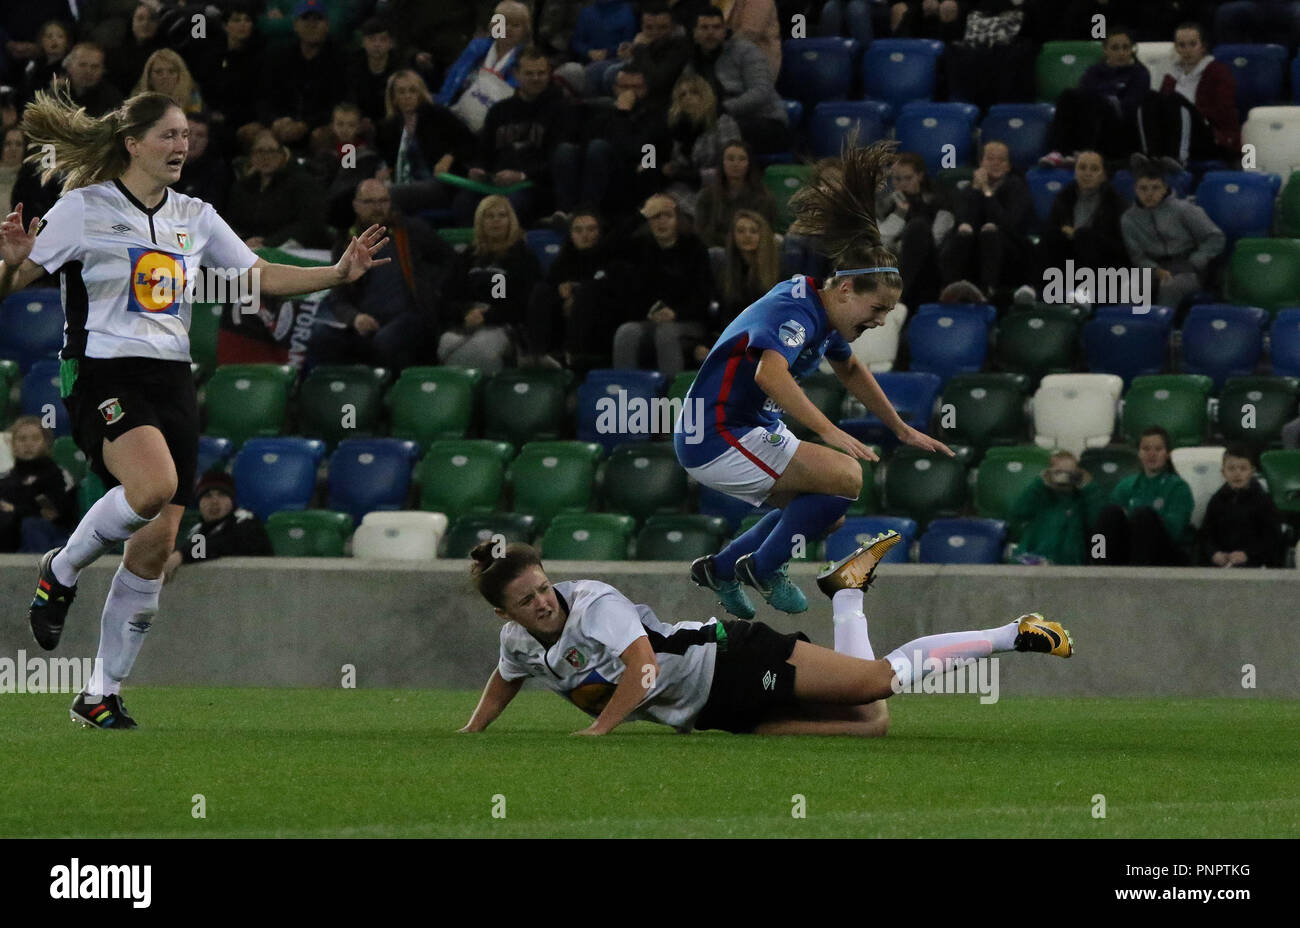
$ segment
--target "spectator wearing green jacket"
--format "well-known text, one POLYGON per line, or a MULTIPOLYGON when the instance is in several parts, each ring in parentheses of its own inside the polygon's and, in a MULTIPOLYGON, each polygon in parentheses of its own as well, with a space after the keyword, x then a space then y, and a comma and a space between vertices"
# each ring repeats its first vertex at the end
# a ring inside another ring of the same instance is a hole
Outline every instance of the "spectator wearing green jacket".
POLYGON ((1041 478, 1025 487, 1011 508, 1011 519, 1026 523, 1013 556, 1026 564, 1044 558, 1048 563, 1062 565, 1080 565, 1086 563, 1089 546, 1089 531, 1096 522, 1106 501, 1103 493, 1086 470, 1080 468, 1076 456, 1068 451, 1057 451, 1051 456, 1049 467, 1042 472, 1041 478))
POLYGON ((1170 440, 1167 431, 1159 426, 1152 426, 1142 431, 1138 453, 1143 472, 1124 479, 1114 488, 1110 504, 1102 510, 1095 531, 1104 536, 1105 545, 1099 556, 1090 556, 1091 563, 1108 565, 1161 566, 1187 566, 1189 546, 1193 535, 1190 520, 1194 505, 1189 485, 1174 471, 1170 461, 1170 440))

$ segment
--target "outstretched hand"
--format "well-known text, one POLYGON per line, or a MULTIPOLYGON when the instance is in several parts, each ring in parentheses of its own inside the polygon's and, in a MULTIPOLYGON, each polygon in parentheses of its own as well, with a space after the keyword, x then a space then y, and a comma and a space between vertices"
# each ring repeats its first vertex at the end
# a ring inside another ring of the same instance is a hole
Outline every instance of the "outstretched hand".
POLYGON ((342 283, 350 283, 358 279, 371 268, 391 262, 391 258, 378 259, 373 256, 390 241, 386 235, 386 226, 372 225, 359 236, 354 236, 334 267, 342 277, 342 283))
POLYGON ((10 267, 16 267, 24 262, 29 256, 33 247, 39 223, 39 217, 33 217, 28 228, 24 229, 22 213, 22 204, 18 203, 0 226, 0 258, 10 267))
POLYGON ((903 430, 896 433, 901 443, 928 451, 945 453, 950 457, 956 457, 955 453, 945 444, 910 426, 904 426, 903 430))

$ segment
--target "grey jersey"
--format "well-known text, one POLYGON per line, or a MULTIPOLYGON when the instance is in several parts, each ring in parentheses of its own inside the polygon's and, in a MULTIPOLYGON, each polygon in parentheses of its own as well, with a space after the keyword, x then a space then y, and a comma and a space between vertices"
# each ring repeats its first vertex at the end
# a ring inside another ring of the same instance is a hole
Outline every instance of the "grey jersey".
POLYGON ((555 582, 554 589, 569 611, 559 642, 547 649, 517 622, 507 622, 501 631, 499 673, 507 681, 529 676, 569 700, 594 717, 600 715, 625 672, 643 673, 642 668, 626 668, 619 656, 638 638, 648 637, 659 667, 647 698, 627 719, 655 721, 688 733, 707 700, 712 682, 717 648, 715 636, 716 618, 707 622, 685 621, 670 625, 660 621, 646 604, 634 604, 611 585, 593 580, 555 582))

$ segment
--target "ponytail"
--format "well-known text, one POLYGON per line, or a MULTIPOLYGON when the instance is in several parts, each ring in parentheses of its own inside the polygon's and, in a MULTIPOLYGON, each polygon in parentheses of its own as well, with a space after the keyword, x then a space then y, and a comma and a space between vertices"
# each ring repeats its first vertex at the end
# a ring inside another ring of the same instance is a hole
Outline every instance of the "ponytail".
POLYGON ((493 555, 497 544, 490 539, 479 543, 470 553, 471 563, 470 570, 472 580, 477 590, 494 608, 502 609, 505 601, 505 589, 530 567, 541 567, 541 560, 537 550, 524 543, 512 543, 506 546, 504 553, 498 557, 493 555))

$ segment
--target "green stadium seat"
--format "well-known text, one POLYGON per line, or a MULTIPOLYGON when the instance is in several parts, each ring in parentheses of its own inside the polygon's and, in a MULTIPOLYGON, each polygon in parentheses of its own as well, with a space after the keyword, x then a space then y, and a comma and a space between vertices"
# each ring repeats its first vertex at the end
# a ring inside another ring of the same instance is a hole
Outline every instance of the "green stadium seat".
POLYGON ((772 164, 764 170, 764 183, 775 201, 777 218, 774 228, 775 233, 783 233, 794 218, 788 204, 791 197, 811 175, 811 167, 806 165, 792 164, 772 164))
POLYGON ((1282 513, 1300 513, 1300 450, 1269 450, 1261 455, 1261 469, 1275 504, 1282 513))
POLYGON ((950 201, 955 199, 958 191, 964 184, 969 185, 976 169, 970 166, 960 166, 962 167, 944 168, 939 170, 935 178, 938 185, 947 195, 950 201))
POLYGON ((526 443, 507 470, 507 481, 513 488, 514 510, 535 516, 540 527, 545 527, 555 515, 564 512, 584 512, 590 509, 594 494, 596 473, 601 451, 600 445, 592 443, 552 441, 526 443))
POLYGON ((1136 447, 1139 443, 1142 430, 1150 426, 1159 425, 1167 430, 1175 448, 1203 445, 1208 425, 1208 400, 1213 389, 1213 380, 1206 375, 1175 374, 1142 376, 1134 379, 1123 399, 1120 431, 1126 441, 1136 447))
POLYGON ((993 444, 1013 444, 1024 439, 1026 431, 1025 403, 1027 398, 1028 377, 1024 374, 1006 373, 955 374, 948 382, 941 396, 939 419, 944 443, 961 443, 981 449, 993 444), (952 428, 942 428, 944 421, 951 421, 952 428))
MULTIPOLYGON (((805 394, 832 423, 838 423, 843 417, 843 408, 846 391, 844 385, 836 376, 816 371, 803 378, 799 384, 805 394)), ((782 417, 790 431, 802 440, 811 440, 817 438, 814 434, 789 414, 782 417)))
POLYGON ((1057 306, 1037 306, 1028 309, 1011 311, 999 323, 995 347, 995 356, 999 366, 1005 370, 1025 374, 1031 378, 1031 386, 1046 373, 1067 372, 1073 369, 1080 342, 1079 334, 1080 324, 1075 314, 1068 309, 1057 306))
POLYGON ((1102 448, 1091 448, 1084 450, 1079 461, 1080 466, 1091 474, 1093 480, 1108 500, 1115 487, 1124 477, 1141 472, 1141 468, 1136 449, 1126 445, 1112 445, 1102 448))
POLYGON ((52 457, 56 464, 68 472, 76 483, 80 483, 89 469, 89 464, 84 453, 77 447, 74 439, 70 436, 60 436, 54 440, 52 451, 52 457))
POLYGON ((174 540, 174 548, 180 552, 184 548, 189 535, 193 527, 201 523, 203 518, 197 509, 187 508, 183 512, 179 522, 177 534, 174 540))
POLYGON ((77 494, 79 518, 84 517, 85 513, 108 491, 103 482, 93 471, 88 471, 78 487, 77 494))
POLYGON ((652 515, 636 538, 635 558, 642 561, 671 561, 687 563, 699 557, 720 551, 727 537, 728 521, 722 517, 697 514, 652 515))
POLYGON ((1226 442, 1238 441, 1247 442, 1262 448, 1280 443, 1282 427, 1295 417, 1300 386, 1300 378, 1290 377, 1245 376, 1228 378, 1224 385, 1216 410, 1215 425, 1226 442))
POLYGON ((433 440, 465 438, 474 422, 482 374, 474 369, 439 366, 415 366, 406 368, 384 398, 391 410, 391 436, 416 441, 425 449, 433 440))
POLYGON ((497 512, 488 514, 475 513, 463 515, 454 521, 444 539, 443 556, 449 558, 459 558, 468 557, 470 552, 477 544, 490 539, 495 535, 500 535, 505 543, 530 543, 534 537, 535 520, 532 516, 520 513, 497 512))
POLYGON ((1011 507, 1026 485, 1040 478, 1041 471, 1049 465, 1050 451, 1036 446, 991 447, 976 471, 975 508, 981 517, 1009 520, 1011 507))
POLYGON ((513 455, 513 448, 508 443, 482 439, 459 439, 433 442, 417 465, 413 477, 420 487, 420 510, 443 512, 451 520, 470 512, 491 512, 499 510, 507 463, 513 455))
POLYGON ((567 412, 567 395, 573 380, 572 372, 541 369, 514 369, 500 372, 487 380, 482 389, 485 421, 484 437, 509 441, 518 446, 532 441, 559 438, 566 426, 567 412))
POLYGON ((202 404, 208 418, 203 434, 229 438, 236 447, 252 437, 280 435, 284 428, 290 393, 297 372, 288 365, 262 364, 236 364, 218 367, 202 390, 202 404))
POLYGON ((899 446, 885 465, 883 489, 884 510, 891 515, 904 515, 915 520, 920 527, 936 516, 958 514, 966 502, 968 481, 966 468, 960 459, 950 457, 940 452, 930 452, 907 446, 899 446))
POLYGON ((343 557, 346 543, 353 530, 352 517, 346 513, 327 510, 310 509, 301 511, 282 511, 274 513, 266 520, 265 527, 276 556, 289 557, 343 557))
POLYGON ((667 395, 669 399, 684 399, 688 391, 694 382, 698 371, 691 370, 681 372, 675 376, 669 387, 667 395))
POLYGON ((620 446, 613 451, 605 464, 602 482, 605 507, 611 511, 630 513, 641 523, 657 512, 680 511, 687 500, 688 484, 686 473, 679 463, 672 444, 643 442, 620 446))
POLYGON ((301 383, 298 394, 299 432, 307 437, 324 439, 331 447, 345 439, 377 435, 383 404, 383 390, 388 377, 387 370, 361 365, 323 365, 315 368, 301 383))
POLYGON ((636 521, 629 515, 614 513, 564 513, 556 516, 547 528, 540 542, 542 556, 549 560, 587 560, 618 561, 627 560, 629 544, 636 521))
POLYGON ((1262 307, 1274 314, 1279 308, 1300 304, 1300 240, 1285 238, 1244 238, 1237 241, 1229 262, 1225 286, 1228 301, 1237 304, 1262 307))
POLYGON ((219 325, 224 304, 199 303, 193 305, 189 333, 191 360, 199 365, 201 378, 208 377, 217 366, 217 352, 219 325))
POLYGON ((1064 90, 1077 87, 1084 72, 1092 65, 1101 61, 1103 57, 1102 43, 1098 41, 1051 41, 1043 44, 1036 63, 1037 99, 1041 102, 1055 103, 1064 90))
POLYGON ((462 228, 440 228, 436 230, 438 235, 447 243, 458 251, 462 251, 472 245, 474 232, 472 226, 462 228))
POLYGON ((1278 234, 1283 237, 1294 238, 1300 238, 1300 171, 1293 171, 1281 194, 1279 206, 1278 234))

